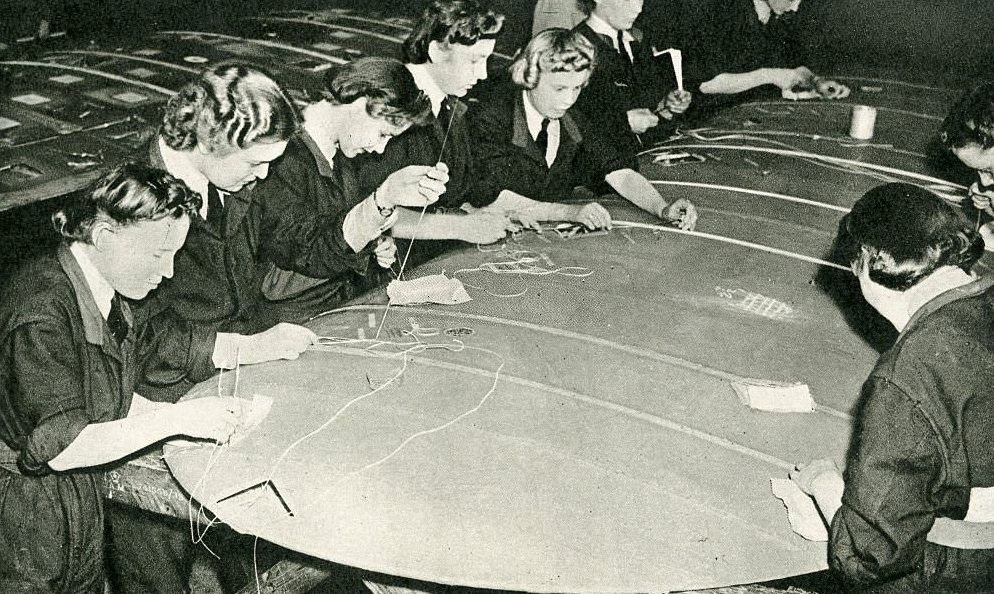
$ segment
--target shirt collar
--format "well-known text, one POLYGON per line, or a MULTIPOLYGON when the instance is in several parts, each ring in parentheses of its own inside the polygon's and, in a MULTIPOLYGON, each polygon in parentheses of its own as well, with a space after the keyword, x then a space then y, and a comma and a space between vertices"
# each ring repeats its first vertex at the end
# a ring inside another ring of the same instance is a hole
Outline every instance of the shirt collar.
MULTIPOLYGON (((208 191, 209 180, 191 163, 189 157, 182 151, 178 151, 168 147, 161 136, 158 138, 159 150, 166 170, 175 177, 180 179, 192 190, 196 192, 206 199, 208 191)), ((206 209, 206 200, 204 205, 206 209)))
POLYGON ((112 300, 115 295, 115 290, 98 270, 87 254, 84 246, 77 242, 70 244, 69 250, 81 270, 86 283, 101 315, 106 320, 109 315, 112 300))
POLYGON ((442 103, 448 95, 441 89, 423 64, 405 64, 413 77, 417 87, 425 93, 431 104, 433 114, 437 116, 441 109, 442 103))
MULTIPOLYGON (((616 44, 618 30, 596 15, 592 14, 587 19, 588 26, 596 33, 608 36, 612 39, 612 44, 616 44)), ((630 42, 634 40, 634 36, 629 30, 623 31, 623 37, 626 41, 630 42)))
POLYGON ((327 141, 329 135, 327 131, 330 126, 318 109, 305 109, 301 137, 312 153, 317 150, 326 163, 319 163, 319 169, 323 168, 330 172, 333 167, 334 159, 338 151, 337 145, 327 141))
MULTIPOLYGON (((761 23, 768 24, 772 16, 772 10, 769 5, 765 0, 753 0, 756 13, 761 23)), ((795 0, 784 12, 796 12, 798 11, 801 0, 795 0)))

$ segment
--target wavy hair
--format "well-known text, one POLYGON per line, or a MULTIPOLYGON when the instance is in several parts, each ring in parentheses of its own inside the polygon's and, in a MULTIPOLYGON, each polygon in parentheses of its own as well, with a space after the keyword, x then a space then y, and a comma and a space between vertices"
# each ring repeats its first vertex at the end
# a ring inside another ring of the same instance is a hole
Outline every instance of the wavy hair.
POLYGON ((178 218, 195 213, 202 207, 202 200, 199 194, 188 189, 185 183, 164 171, 147 165, 133 162, 125 162, 101 176, 86 189, 73 195, 65 206, 52 215, 53 226, 66 243, 81 242, 90 244, 92 229, 98 222, 106 222, 121 226, 147 221, 156 221, 169 217, 178 218))
POLYGON ((994 83, 984 83, 965 93, 953 106, 943 122, 940 131, 940 140, 947 148, 952 149, 962 148, 973 143, 978 144, 983 149, 989 149, 994 147, 994 83))
POLYGON ((187 84, 166 105, 160 133, 168 147, 177 150, 190 150, 199 144, 211 151, 224 153, 245 148, 253 143, 286 141, 297 131, 299 124, 297 109, 281 88, 269 75, 254 67, 242 64, 229 63, 219 65, 205 71, 195 80, 187 84))
POLYGON ((504 17, 479 0, 431 0, 403 44, 403 58, 407 63, 422 64, 429 61, 429 45, 433 40, 448 45, 457 44, 471 46, 483 39, 495 39, 503 25, 504 17))
POLYGON ((842 229, 846 236, 844 243, 852 270, 859 271, 866 265, 871 280, 892 290, 905 291, 940 268, 946 266, 956 266, 968 273, 984 252, 984 241, 966 222, 955 208, 930 191, 915 185, 900 183, 891 183, 874 188, 861 197, 843 221, 842 229))
POLYGON ((595 69, 596 63, 596 49, 581 33, 561 28, 550 28, 539 33, 519 52, 509 68, 510 78, 516 85, 525 89, 534 89, 538 83, 542 72, 576 72, 595 69))
POLYGON ((329 72, 325 78, 325 94, 330 101, 337 104, 348 104, 361 98, 367 98, 366 112, 371 116, 385 119, 395 126, 404 126, 408 124, 422 125, 429 120, 431 105, 426 95, 418 88, 410 71, 399 60, 377 57, 359 58, 329 72))

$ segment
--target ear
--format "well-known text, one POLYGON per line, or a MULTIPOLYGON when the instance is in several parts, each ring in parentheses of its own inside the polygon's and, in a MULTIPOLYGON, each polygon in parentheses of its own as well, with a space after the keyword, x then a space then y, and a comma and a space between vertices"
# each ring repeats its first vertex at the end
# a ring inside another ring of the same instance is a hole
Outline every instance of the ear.
POLYGON ((109 249, 114 236, 114 229, 110 222, 105 221, 101 221, 94 224, 90 232, 90 239, 91 243, 97 251, 105 251, 109 249))
POLYGON ((449 49, 448 44, 434 40, 428 44, 428 53, 429 61, 436 64, 443 63, 447 61, 449 49))

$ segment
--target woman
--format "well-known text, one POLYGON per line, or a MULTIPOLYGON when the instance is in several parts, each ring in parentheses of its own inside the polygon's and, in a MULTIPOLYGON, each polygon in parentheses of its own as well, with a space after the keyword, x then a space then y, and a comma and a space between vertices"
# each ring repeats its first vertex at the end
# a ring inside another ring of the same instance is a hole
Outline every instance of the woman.
POLYGON ((510 67, 511 83, 474 107, 470 113, 476 157, 485 175, 489 192, 479 196, 487 211, 514 212, 518 219, 579 221, 590 229, 610 226, 610 214, 598 204, 557 204, 570 198, 576 186, 606 183, 611 189, 643 210, 686 229, 693 229, 697 218, 696 208, 689 201, 681 199, 669 204, 641 174, 630 168, 623 152, 602 135, 573 106, 595 71, 595 48, 580 32, 561 29, 549 29, 538 34, 519 54, 510 67))
POLYGON ((278 230, 267 240, 263 256, 276 265, 264 281, 263 292, 268 298, 278 302, 279 319, 305 318, 336 306, 366 287, 361 279, 369 272, 372 258, 383 269, 391 268, 397 251, 390 233, 398 218, 398 207, 419 209, 436 201, 446 188, 448 177, 443 166, 411 165, 392 173, 370 194, 361 193, 352 160, 360 154, 382 154, 391 141, 411 128, 429 122, 430 104, 402 63, 393 59, 369 57, 355 60, 329 73, 325 81, 325 98, 304 108, 302 129, 290 142, 282 158, 272 167, 269 177, 256 187, 254 198, 279 220, 278 230))
POLYGON ((472 143, 466 118, 467 106, 461 99, 480 81, 487 78, 487 61, 495 50, 496 37, 503 27, 503 16, 491 10, 485 0, 430 0, 403 46, 404 60, 418 87, 430 100, 433 117, 428 125, 411 131, 391 142, 382 155, 369 155, 359 160, 359 174, 364 194, 370 193, 392 173, 410 165, 443 166, 449 178, 445 191, 423 218, 419 210, 400 208, 393 235, 397 237, 425 239, 453 239, 477 243, 492 243, 502 238, 511 226, 504 216, 488 213, 447 213, 442 210, 459 211, 465 203, 476 206, 478 199, 478 167, 473 157, 472 143))
MULTIPOLYGON (((135 322, 126 299, 142 299, 173 272, 173 258, 185 241, 192 213, 200 206, 200 199, 170 175, 142 165, 128 164, 112 170, 52 218, 64 241, 56 253, 31 262, 6 282, 0 302, 0 544, 0 592, 102 593, 104 588, 102 467, 161 440, 176 435, 221 440, 229 437, 236 423, 235 404, 209 397, 179 404, 152 403, 134 392, 143 365, 159 348, 135 322)), ((193 375, 203 380, 214 371, 206 357, 193 375)))
POLYGON ((830 526, 829 565, 847 583, 864 592, 990 592, 994 577, 994 456, 990 431, 994 408, 994 281, 973 276, 970 271, 983 252, 982 241, 955 209, 930 192, 909 184, 888 184, 867 192, 856 204, 844 223, 854 251, 850 262, 866 300, 900 332, 895 345, 881 356, 865 385, 844 479, 832 462, 821 460, 801 467, 791 477, 815 499, 830 526))

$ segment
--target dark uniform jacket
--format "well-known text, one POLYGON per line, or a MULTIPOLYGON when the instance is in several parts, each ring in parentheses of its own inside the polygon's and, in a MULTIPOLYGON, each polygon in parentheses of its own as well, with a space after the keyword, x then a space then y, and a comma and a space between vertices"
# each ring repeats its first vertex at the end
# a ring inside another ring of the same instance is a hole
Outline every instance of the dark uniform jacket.
POLYGON ((435 204, 429 207, 428 212, 441 208, 454 209, 467 202, 476 207, 484 205, 479 197, 478 185, 478 168, 475 162, 467 116, 468 109, 465 103, 451 96, 445 100, 449 105, 449 113, 443 112, 424 126, 414 127, 389 141, 382 155, 372 154, 361 155, 355 158, 360 184, 361 196, 368 196, 391 174, 409 165, 435 166, 440 160, 449 167, 449 180, 445 192, 435 204))
POLYGON ((285 299, 290 295, 297 304, 291 309, 279 307, 280 319, 306 317, 320 312, 312 311, 289 315, 301 308, 329 309, 350 298, 362 284, 369 269, 375 244, 371 243, 356 253, 344 238, 344 221, 350 211, 369 195, 361 193, 352 162, 339 151, 330 163, 307 132, 303 130, 289 142, 285 154, 271 166, 269 177, 258 183, 253 200, 268 204, 279 204, 281 220, 262 247, 261 261, 272 263, 275 268, 267 268, 262 291, 269 299, 285 299), (302 294, 319 285, 323 288, 306 295, 302 294))
POLYGON ((79 266, 67 247, 61 246, 56 254, 33 260, 6 282, 0 302, 0 592, 16 592, 28 582, 55 592, 103 592, 103 543, 102 468, 53 473, 46 464, 70 445, 88 424, 113 421, 127 416, 141 368, 164 357, 189 364, 188 376, 199 381, 214 372, 209 353, 196 348, 204 342, 189 332, 156 333, 136 320, 126 303, 121 306, 130 331, 119 346, 101 314, 79 266))
POLYGON ((506 189, 536 200, 561 201, 571 198, 574 187, 601 182, 610 172, 627 167, 627 159, 606 141, 572 108, 560 121, 560 144, 551 167, 546 163, 544 151, 539 148, 528 129, 522 90, 507 82, 470 110, 470 119, 476 157, 482 173, 487 179, 482 187, 488 188, 489 194, 481 194, 481 199, 488 203, 496 199, 501 191, 506 189))
POLYGON ((634 109, 645 108, 654 111, 662 99, 672 90, 676 88, 676 81, 671 65, 664 69, 660 60, 653 57, 651 43, 643 42, 641 32, 635 28, 631 31, 636 39, 630 43, 635 62, 631 63, 614 48, 612 39, 593 31, 585 21, 574 28, 593 44, 596 50, 597 63, 588 85, 581 93, 575 107, 595 126, 600 129, 606 141, 614 145, 630 159, 629 167, 637 169, 636 155, 650 139, 665 138, 674 124, 661 118, 658 126, 650 130, 641 140, 632 132, 627 120, 627 112, 634 109))
POLYGON ((982 280, 940 295, 917 312, 889 351, 882 355, 864 387, 856 431, 847 466, 843 504, 832 522, 829 565, 862 592, 991 592, 994 588, 994 550, 949 548, 925 540, 936 518, 962 519, 968 510, 971 487, 994 487, 994 440, 990 439, 994 417, 994 291, 991 280, 982 280))

